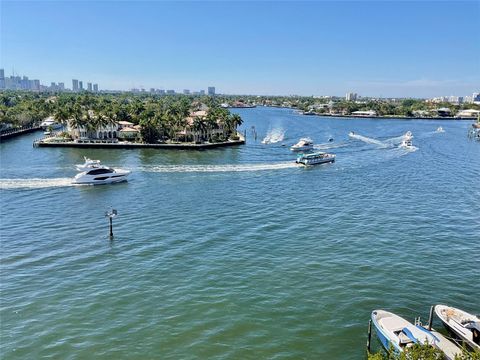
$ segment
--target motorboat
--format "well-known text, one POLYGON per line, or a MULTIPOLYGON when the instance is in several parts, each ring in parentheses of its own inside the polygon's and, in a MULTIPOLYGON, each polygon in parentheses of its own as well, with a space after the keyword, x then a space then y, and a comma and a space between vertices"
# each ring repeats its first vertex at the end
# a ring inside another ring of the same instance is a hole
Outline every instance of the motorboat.
POLYGON ((298 143, 290 147, 291 151, 303 151, 312 150, 313 148, 313 141, 309 138, 301 138, 298 143))
POLYGON ((350 131, 348 135, 350 137, 354 137, 355 135, 356 134, 352 131, 350 131))
POLYGON ((449 331, 454 333, 470 347, 474 350, 480 351, 480 317, 471 314, 465 311, 452 307, 444 305, 435 305, 435 313, 449 331))
POLYGON ((407 131, 404 135, 404 138, 407 139, 412 139, 413 137, 413 135, 411 131, 407 131))
POLYGON ((128 170, 116 169, 104 166, 100 166, 80 173, 75 176, 72 182, 73 184, 82 185, 95 185, 116 183, 120 182, 127 181, 127 176, 131 173, 128 170))
POLYGON ((414 148, 411 138, 405 138, 401 143, 399 147, 409 150, 413 150, 414 148))
POLYGON ((47 130, 51 129, 53 130, 58 129, 62 127, 62 125, 61 123, 57 123, 54 118, 50 117, 49 117, 45 119, 40 125, 43 130, 47 130))
POLYGON ((335 155, 322 152, 317 152, 313 153, 305 154, 300 154, 297 159, 295 163, 306 165, 314 165, 327 163, 331 163, 335 162, 335 155))
POLYGON ((445 358, 453 360, 461 354, 461 350, 457 345, 450 341, 444 336, 433 329, 429 330, 419 324, 412 324, 400 316, 384 310, 374 310, 371 316, 372 322, 375 328, 378 337, 383 347, 388 351, 392 346, 396 353, 404 352, 415 344, 425 345, 429 345, 439 349, 443 353, 445 358))
POLYGON ((436 131, 436 132, 440 133, 444 133, 445 131, 441 126, 437 128, 436 131))
POLYGON ((88 171, 89 169, 98 168, 101 166, 100 161, 101 160, 93 160, 84 156, 84 160, 85 160, 84 164, 82 164, 76 165, 76 169, 79 171, 88 171))

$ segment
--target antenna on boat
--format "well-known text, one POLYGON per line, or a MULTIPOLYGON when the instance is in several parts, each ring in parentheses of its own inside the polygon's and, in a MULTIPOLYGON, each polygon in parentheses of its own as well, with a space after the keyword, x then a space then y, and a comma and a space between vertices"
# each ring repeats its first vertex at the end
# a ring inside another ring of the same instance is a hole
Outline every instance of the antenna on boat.
POLYGON ((116 209, 111 208, 110 211, 107 211, 104 216, 109 218, 109 223, 110 227, 109 228, 110 232, 109 235, 111 240, 113 237, 113 228, 112 219, 118 215, 118 213, 116 209))

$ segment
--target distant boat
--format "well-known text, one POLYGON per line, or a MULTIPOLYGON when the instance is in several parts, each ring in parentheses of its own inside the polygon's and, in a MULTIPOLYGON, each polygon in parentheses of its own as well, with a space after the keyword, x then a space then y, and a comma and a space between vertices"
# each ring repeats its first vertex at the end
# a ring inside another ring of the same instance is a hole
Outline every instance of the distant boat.
POLYGON ((452 307, 444 305, 435 305, 435 312, 446 328, 450 331, 454 333, 470 347, 474 350, 480 351, 480 317, 471 314, 465 311, 452 307))
POLYGON ((58 129, 62 127, 62 125, 61 123, 57 123, 52 117, 49 117, 43 121, 40 125, 41 126, 43 130, 52 129, 58 129))
POLYGON ((356 134, 352 131, 350 131, 348 135, 350 137, 354 137, 355 135, 356 134))
POLYGON ((308 138, 301 138, 298 143, 290 147, 291 151, 305 151, 313 149, 313 143, 312 139, 308 138))
POLYGON ((413 150, 414 148, 411 138, 405 138, 401 143, 399 147, 409 150, 413 150))
POLYGON ((327 163, 331 163, 335 162, 335 155, 322 152, 314 152, 316 153, 304 154, 300 154, 297 159, 296 163, 302 164, 307 166, 327 163))
POLYGON ((436 131, 436 132, 441 133, 445 132, 445 131, 441 126, 437 128, 436 131))
POLYGON ((377 335, 384 348, 388 350, 392 347, 398 353, 403 352, 415 344, 428 345, 432 346, 442 351, 446 359, 454 360, 457 355, 461 354, 461 349, 442 335, 434 330, 430 331, 420 325, 414 325, 403 318, 390 312, 382 310, 374 310, 371 316, 372 322, 376 330, 377 335))

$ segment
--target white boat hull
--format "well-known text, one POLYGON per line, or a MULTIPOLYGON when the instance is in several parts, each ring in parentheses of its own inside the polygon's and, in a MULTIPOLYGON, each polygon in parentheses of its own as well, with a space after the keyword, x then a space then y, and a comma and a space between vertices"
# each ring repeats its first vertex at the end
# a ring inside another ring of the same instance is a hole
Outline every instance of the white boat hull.
POLYGON ((437 316, 448 330, 452 332, 468 345, 471 348, 480 352, 480 318, 462 310, 456 308, 443 305, 435 305, 435 312, 437 316))
POLYGON ((79 185, 100 185, 117 183, 127 181, 127 177, 130 173, 130 171, 122 170, 114 170, 114 172, 109 174, 104 174, 88 175, 88 172, 83 172, 75 176, 73 180, 72 179, 72 184, 79 185))

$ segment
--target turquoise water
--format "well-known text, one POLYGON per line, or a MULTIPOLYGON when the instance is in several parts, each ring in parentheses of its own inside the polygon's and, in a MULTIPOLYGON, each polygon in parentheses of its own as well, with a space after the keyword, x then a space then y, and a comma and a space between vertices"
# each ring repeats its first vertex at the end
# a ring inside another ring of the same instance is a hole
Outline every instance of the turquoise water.
POLYGON ((0 195, 1 199, 1 357, 6 359, 49 358, 210 359, 360 359, 364 353, 368 320, 372 309, 384 308, 411 320, 416 316, 427 318, 430 305, 443 302, 476 313, 480 312, 480 207, 479 202, 480 144, 466 139, 470 121, 339 119, 297 115, 288 109, 255 108, 238 110, 245 121, 241 128, 247 130, 247 146, 194 152, 147 149, 129 150, 106 150, 31 147, 38 132, 1 143, 0 195), (76 174, 74 164, 82 163, 83 155, 134 171, 128 183, 93 187, 70 186, 70 178, 76 174), (295 155, 286 147, 309 135, 320 148, 338 154, 336 163, 307 169, 294 165, 295 155), (112 205, 120 214, 114 221, 114 241, 108 239, 108 222, 103 215, 112 205), (399 150, 400 136, 410 129, 417 151, 399 150), (268 134, 279 142, 266 145, 260 142, 268 134), (349 130, 361 135, 361 140, 347 137, 349 130), (257 142, 252 139, 252 125, 258 132, 257 142), (441 125, 446 133, 434 132, 441 125))

